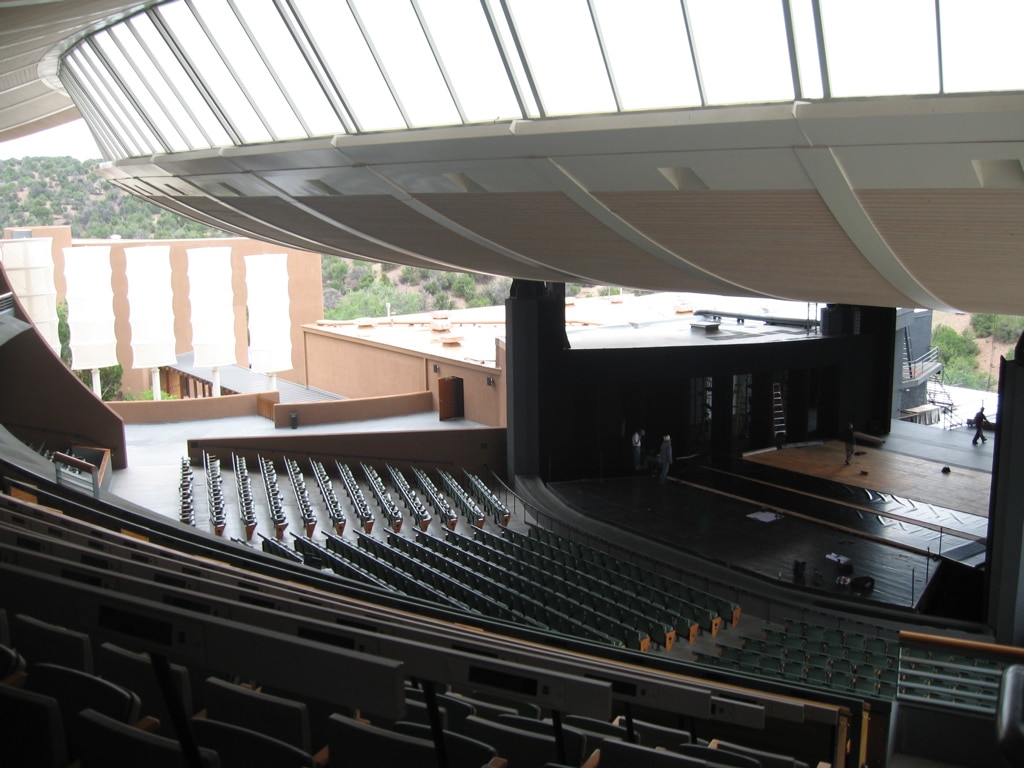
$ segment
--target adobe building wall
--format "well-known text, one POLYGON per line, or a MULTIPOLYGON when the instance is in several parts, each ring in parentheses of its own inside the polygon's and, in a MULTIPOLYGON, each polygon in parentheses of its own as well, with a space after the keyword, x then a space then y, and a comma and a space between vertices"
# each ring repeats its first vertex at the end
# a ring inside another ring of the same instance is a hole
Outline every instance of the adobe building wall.
POLYGON ((303 329, 305 336, 306 377, 308 385, 353 398, 377 397, 415 392, 431 392, 433 410, 438 408, 438 381, 449 376, 463 379, 464 417, 476 423, 501 427, 505 426, 505 384, 502 369, 453 359, 416 350, 387 345, 373 340, 337 333, 314 326, 308 326, 303 329))
POLYGON ((176 354, 192 350, 191 308, 189 298, 188 249, 219 246, 231 246, 232 284, 236 359, 239 365, 248 365, 248 347, 245 269, 245 256, 266 253, 286 253, 288 258, 288 290, 291 324, 292 369, 278 373, 281 378, 305 385, 305 354, 302 325, 322 319, 323 313, 320 254, 239 237, 177 240, 75 240, 68 226, 5 228, 5 236, 10 237, 15 230, 30 230, 33 237, 51 237, 53 241, 54 279, 58 302, 66 297, 66 281, 64 277, 64 248, 76 245, 105 245, 110 247, 117 355, 123 370, 123 391, 137 394, 151 390, 150 369, 133 369, 125 248, 141 246, 170 245, 170 254, 176 354))

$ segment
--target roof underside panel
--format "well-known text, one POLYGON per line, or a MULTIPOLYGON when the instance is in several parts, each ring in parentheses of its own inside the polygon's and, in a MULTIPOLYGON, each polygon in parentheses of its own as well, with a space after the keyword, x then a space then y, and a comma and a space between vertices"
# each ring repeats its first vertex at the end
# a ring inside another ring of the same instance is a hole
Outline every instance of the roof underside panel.
POLYGON ((859 253, 815 191, 710 192, 633 193, 602 194, 597 197, 624 219, 683 258, 726 279, 755 286, 767 294, 782 298, 804 298, 816 296, 818 301, 839 301, 884 306, 906 305, 908 299, 895 291, 859 253), (833 285, 842 286, 842 296, 831 293, 833 285))

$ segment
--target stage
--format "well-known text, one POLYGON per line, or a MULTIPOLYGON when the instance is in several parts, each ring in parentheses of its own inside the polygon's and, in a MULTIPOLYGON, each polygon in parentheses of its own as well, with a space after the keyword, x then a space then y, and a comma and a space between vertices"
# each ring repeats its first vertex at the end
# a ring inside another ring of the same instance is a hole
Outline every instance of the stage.
POLYGON ((974 572, 984 567, 987 519, 978 513, 987 501, 991 462, 991 445, 961 454, 970 441, 965 432, 894 424, 893 439, 880 446, 859 448, 851 467, 844 464, 842 443, 834 442, 782 449, 713 465, 696 458, 677 462, 665 485, 646 473, 625 477, 553 483, 550 489, 582 514, 657 542, 737 570, 836 597, 852 597, 919 611, 939 568, 960 573, 974 572), (941 499, 974 498, 973 510, 954 509, 938 503, 941 499), (871 591, 859 590, 846 580, 864 576, 875 580, 871 591), (794 561, 806 563, 802 579, 794 573, 794 561), (929 492, 922 492, 921 478, 929 478, 929 492), (903 451, 927 450, 925 458, 903 451), (943 474, 942 466, 956 467, 943 474))

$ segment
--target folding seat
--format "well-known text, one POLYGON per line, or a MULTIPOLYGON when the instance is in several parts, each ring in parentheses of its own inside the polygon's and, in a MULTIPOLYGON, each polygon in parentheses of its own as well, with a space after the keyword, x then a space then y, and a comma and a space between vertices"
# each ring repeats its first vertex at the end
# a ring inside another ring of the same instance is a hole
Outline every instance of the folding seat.
POLYGON ((318 765, 312 756, 297 747, 254 730, 206 718, 196 718, 190 721, 190 727, 196 743, 199 747, 215 752, 224 768, 235 766, 247 768, 279 768, 284 765, 290 768, 313 768, 318 765))
MULTIPOLYGON (((340 759, 342 765, 347 765, 353 768, 393 768, 397 766, 431 766, 437 763, 434 741, 404 733, 389 730, 334 713, 327 720, 328 749, 332 755, 345 757, 340 759)), ((450 768, 479 768, 487 763, 476 762, 475 753, 470 762, 457 764, 454 760, 450 761, 450 768)), ((462 751, 454 746, 454 742, 459 740, 457 734, 447 734, 445 738, 445 747, 453 743, 452 756, 461 759, 462 751)))
POLYGON ((89 635, 46 622, 24 614, 19 614, 14 617, 13 636, 13 647, 24 657, 30 666, 39 662, 56 664, 89 673, 93 673, 93 658, 89 635))
POLYGON ((307 705, 303 702, 261 692, 213 677, 208 677, 203 685, 203 704, 208 718, 236 725, 254 730, 290 744, 308 754, 312 754, 309 717, 307 705))
MULTIPOLYGON (((154 717, 160 721, 160 734, 175 736, 174 724, 151 660, 148 656, 130 651, 110 643, 103 643, 97 651, 96 660, 97 673, 103 678, 134 691, 140 697, 140 715, 154 717)), ((180 665, 169 664, 172 683, 185 718, 193 714, 192 690, 188 669, 180 665)))
POLYGON ((557 749, 553 737, 528 731, 502 723, 488 720, 474 715, 465 720, 465 735, 492 746, 499 756, 508 760, 510 766, 542 766, 548 763, 558 763, 557 749))
POLYGON ((752 757, 696 744, 680 744, 672 750, 681 754, 702 760, 709 764, 719 766, 728 766, 732 768, 761 768, 760 761, 752 757))
POLYGON ((65 741, 69 759, 77 759, 79 745, 77 713, 88 707, 121 723, 133 724, 139 719, 140 699, 135 693, 113 683, 82 671, 47 663, 39 663, 31 666, 24 685, 25 690, 51 697, 57 701, 65 727, 65 741))
MULTIPOLYGON (((689 743, 694 739, 689 731, 640 720, 633 719, 633 731, 637 738, 637 742, 647 746, 658 746, 667 750, 672 748, 673 744, 682 744, 689 743)), ((627 719, 621 716, 611 721, 613 725, 621 726, 629 732, 627 719)))
MULTIPOLYGON (((449 768, 482 768, 498 757, 495 748, 463 734, 445 730, 444 735, 444 742, 449 768)), ((417 738, 429 743, 436 748, 431 729, 427 725, 405 721, 398 721, 394 729, 396 733, 417 738)))
POLYGON ((3 724, 4 737, 0 739, 0 764, 7 766, 35 766, 39 768, 66 768, 68 764, 66 740, 60 708, 56 700, 51 697, 9 685, 0 685, 0 720, 3 724))
MULTIPOLYGON (((583 731, 573 726, 563 725, 561 730, 566 757, 558 762, 579 765, 583 763, 590 752, 593 748, 589 746, 591 742, 583 731)), ((555 743, 556 739, 554 724, 551 720, 544 720, 512 715, 500 715, 497 722, 546 737, 555 743)))
POLYGON ((754 758, 765 768, 807 768, 805 763, 787 755, 761 750, 734 743, 717 740, 712 740, 708 746, 728 752, 754 758))
MULTIPOLYGON (((76 726, 81 735, 81 748, 79 764, 82 768, 169 768, 188 768, 192 764, 186 759, 180 741, 134 727, 87 708, 76 716, 76 726)), ((216 752, 200 747, 198 751, 200 768, 218 768, 221 764, 216 752)))
POLYGON ((603 744, 600 751, 600 768, 636 768, 641 765, 645 768, 705 768, 708 764, 705 760, 691 757, 663 749, 656 749, 646 746, 607 739, 603 744))

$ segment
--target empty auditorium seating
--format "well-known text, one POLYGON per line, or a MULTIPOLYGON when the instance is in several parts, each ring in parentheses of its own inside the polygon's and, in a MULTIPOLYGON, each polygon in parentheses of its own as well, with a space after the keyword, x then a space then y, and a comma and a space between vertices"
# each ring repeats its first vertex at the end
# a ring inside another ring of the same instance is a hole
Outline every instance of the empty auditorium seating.
POLYGON ((256 730, 206 718, 195 718, 190 723, 191 732, 198 746, 216 753, 223 768, 238 766, 242 768, 280 768, 285 765, 291 768, 312 768, 317 765, 312 756, 295 746, 256 730))
POLYGON ((25 690, 49 697, 57 701, 64 727, 65 741, 69 759, 76 759, 81 741, 76 714, 88 707, 121 723, 134 724, 139 718, 140 702, 138 696, 131 691, 108 681, 82 671, 47 663, 39 663, 31 666, 24 684, 25 690))
MULTIPOLYGON (((331 755, 353 754, 361 757, 360 768, 392 768, 396 766, 434 765, 437 761, 434 742, 421 736, 393 731, 335 713, 328 718, 328 747, 331 755)), ((494 752, 482 742, 476 742, 482 745, 482 749, 475 749, 473 744, 465 743, 465 748, 453 746, 449 756, 449 768, 479 768, 487 763, 478 761, 482 753, 489 761, 494 752)), ((444 745, 458 740, 447 737, 444 745)), ((413 729, 416 733, 421 733, 421 729, 413 729)))
POLYGON ((0 764, 7 766, 37 766, 41 768, 66 768, 68 761, 65 732, 59 705, 54 698, 10 685, 0 684, 0 720, 3 724, 3 735, 0 739, 0 764))
MULTIPOLYGON (((159 721, 159 733, 172 736, 176 733, 173 719, 151 659, 146 655, 133 652, 110 643, 103 643, 96 652, 96 672, 101 677, 134 692, 140 698, 140 716, 149 716, 159 721)), ((193 709, 192 687, 188 669, 179 664, 169 664, 169 671, 175 695, 183 717, 191 716, 193 709)))
POLYGON ((86 634, 45 622, 30 616, 19 614, 14 617, 13 636, 15 647, 31 666, 41 661, 56 664, 90 673, 94 671, 93 656, 90 639, 86 634))
MULTIPOLYGON (((186 761, 180 741, 139 729, 89 708, 76 715, 76 727, 81 735, 82 746, 79 765, 83 768, 167 768, 186 768, 191 764, 186 761)), ((199 747, 198 751, 200 768, 219 768, 221 763, 215 751, 199 747)))
POLYGON ((203 685, 202 698, 207 718, 248 728, 292 745, 307 755, 312 755, 309 717, 307 705, 303 702, 259 692, 247 687, 210 676, 203 685))

